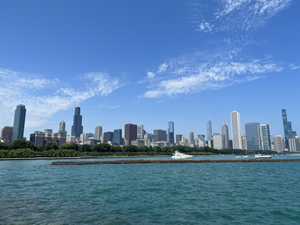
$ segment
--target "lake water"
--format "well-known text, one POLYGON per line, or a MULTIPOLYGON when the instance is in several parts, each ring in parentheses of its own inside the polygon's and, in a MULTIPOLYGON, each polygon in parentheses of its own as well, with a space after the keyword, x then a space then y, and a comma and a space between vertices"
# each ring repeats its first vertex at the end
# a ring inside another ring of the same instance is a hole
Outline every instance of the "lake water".
MULTIPOLYGON (((52 160, 10 160, 8 161, 0 161, 0 224, 163 224, 300 224, 300 162, 223 163, 155 164, 86 165, 51 166, 52 160)), ((194 159, 234 159, 233 155, 224 157, 197 157, 194 159)), ((300 158, 291 156, 276 156, 273 158, 300 158)), ((159 157, 159 159, 169 159, 170 157, 159 157)), ((100 160, 112 160, 110 159, 96 159, 100 160)))

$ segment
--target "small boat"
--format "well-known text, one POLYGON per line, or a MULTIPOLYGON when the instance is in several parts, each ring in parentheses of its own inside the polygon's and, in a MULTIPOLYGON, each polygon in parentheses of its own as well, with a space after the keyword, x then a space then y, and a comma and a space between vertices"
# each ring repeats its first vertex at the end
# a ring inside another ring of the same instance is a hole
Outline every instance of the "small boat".
POLYGON ((175 151, 175 153, 172 157, 172 159, 182 159, 191 158, 194 156, 190 155, 184 154, 177 151, 175 151))
POLYGON ((237 156, 234 158, 243 158, 241 156, 237 156))
POLYGON ((256 159, 265 159, 272 158, 272 156, 271 155, 267 155, 257 154, 253 157, 256 159))
POLYGON ((243 159, 244 158, 250 157, 247 155, 243 155, 243 159))

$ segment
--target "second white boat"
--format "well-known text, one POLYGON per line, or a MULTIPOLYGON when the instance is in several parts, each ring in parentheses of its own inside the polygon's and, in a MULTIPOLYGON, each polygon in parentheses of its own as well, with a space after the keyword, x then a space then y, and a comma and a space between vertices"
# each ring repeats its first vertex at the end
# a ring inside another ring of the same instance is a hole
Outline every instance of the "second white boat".
POLYGON ((183 153, 181 153, 177 151, 175 151, 175 153, 172 157, 172 159, 184 159, 191 158, 194 156, 190 155, 187 155, 183 153))

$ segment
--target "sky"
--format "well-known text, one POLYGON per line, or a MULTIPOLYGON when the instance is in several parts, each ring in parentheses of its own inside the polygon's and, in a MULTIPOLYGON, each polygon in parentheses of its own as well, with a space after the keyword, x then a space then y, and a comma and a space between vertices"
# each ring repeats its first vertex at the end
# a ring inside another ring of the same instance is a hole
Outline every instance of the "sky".
POLYGON ((25 104, 27 110, 24 136, 28 139, 31 133, 48 129, 58 132, 60 121, 65 120, 68 133, 70 135, 76 104, 81 107, 84 133, 94 133, 96 125, 102 125, 104 132, 122 128, 124 134, 124 125, 128 123, 143 124, 146 131, 152 133, 155 128, 167 130, 169 121, 174 121, 176 134, 188 136, 188 132, 207 135, 206 120, 212 120, 213 132, 221 132, 223 122, 227 123, 231 134, 230 111, 240 111, 242 134, 245 129, 245 123, 254 122, 269 124, 272 135, 284 135, 280 109, 287 109, 288 120, 292 122, 293 130, 300 132, 299 107, 300 39, 300 0, 150 0, 113 0, 107 1, 59 0, 16 0, 8 1, 0 0, 0 128, 13 125, 14 112, 17 104, 25 104))

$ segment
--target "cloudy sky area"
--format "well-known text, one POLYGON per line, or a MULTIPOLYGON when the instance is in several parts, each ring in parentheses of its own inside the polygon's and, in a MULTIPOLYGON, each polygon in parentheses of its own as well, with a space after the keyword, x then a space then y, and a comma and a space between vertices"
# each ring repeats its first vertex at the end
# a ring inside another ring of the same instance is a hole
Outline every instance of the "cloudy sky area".
POLYGON ((96 125, 102 125, 105 131, 112 131, 119 128, 124 129, 125 123, 143 124, 146 131, 151 132, 155 129, 167 129, 168 121, 175 121, 175 134, 182 134, 186 136, 192 131, 196 134, 206 134, 206 121, 211 118, 214 132, 220 132, 223 121, 230 123, 230 112, 236 110, 241 113, 242 131, 246 122, 269 123, 272 135, 283 134, 281 108, 287 109, 288 119, 292 121, 293 129, 300 133, 298 94, 300 66, 300 37, 299 16, 300 1, 292 0, 221 0, 143 1, 135 0, 123 1, 119 0, 105 1, 30 1, 0 1, 0 127, 13 125, 14 110, 17 104, 25 104, 27 110, 25 136, 29 139, 29 134, 47 128, 57 132, 59 122, 65 120, 70 135, 75 105, 80 104, 83 119, 84 133, 93 132, 96 125))

